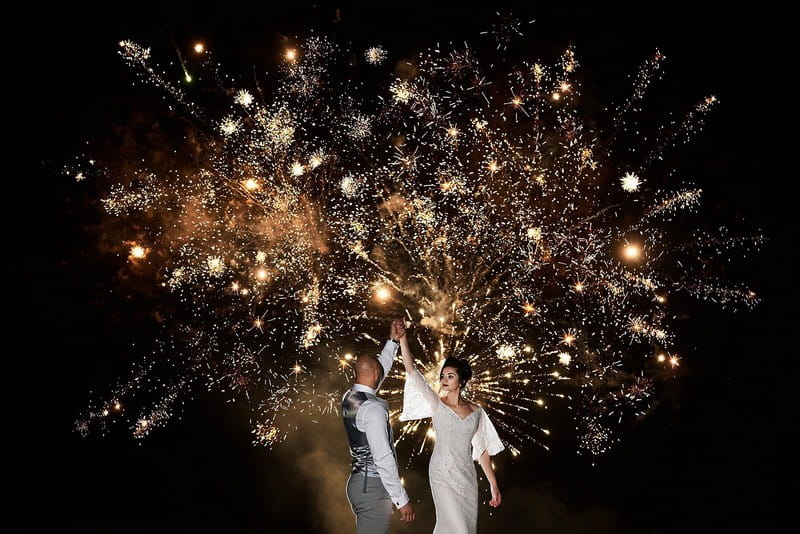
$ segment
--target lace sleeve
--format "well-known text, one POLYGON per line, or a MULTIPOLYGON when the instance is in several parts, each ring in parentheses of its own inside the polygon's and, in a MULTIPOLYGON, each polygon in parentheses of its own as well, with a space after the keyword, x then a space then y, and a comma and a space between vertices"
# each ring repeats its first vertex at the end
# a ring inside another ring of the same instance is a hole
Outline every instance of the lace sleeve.
POLYGON ((489 455, 493 456, 504 450, 504 446, 498 435, 497 431, 483 408, 478 408, 481 412, 478 427, 472 439, 472 458, 477 462, 484 451, 488 451, 489 455))
POLYGON ((432 417, 438 407, 439 399, 437 393, 432 390, 425 380, 421 373, 415 369, 413 373, 407 374, 403 395, 403 409, 399 420, 404 421, 432 417))

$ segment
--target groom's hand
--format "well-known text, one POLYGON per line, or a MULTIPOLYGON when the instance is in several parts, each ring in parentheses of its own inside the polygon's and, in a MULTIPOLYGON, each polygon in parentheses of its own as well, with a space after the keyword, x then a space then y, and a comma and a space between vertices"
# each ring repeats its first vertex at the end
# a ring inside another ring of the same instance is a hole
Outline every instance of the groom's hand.
POLYGON ((390 329, 390 339, 398 341, 405 335, 405 321, 401 318, 392 321, 390 329))
POLYGON ((409 503, 397 510, 400 512, 400 520, 404 522, 409 522, 414 521, 415 517, 412 505, 409 503))

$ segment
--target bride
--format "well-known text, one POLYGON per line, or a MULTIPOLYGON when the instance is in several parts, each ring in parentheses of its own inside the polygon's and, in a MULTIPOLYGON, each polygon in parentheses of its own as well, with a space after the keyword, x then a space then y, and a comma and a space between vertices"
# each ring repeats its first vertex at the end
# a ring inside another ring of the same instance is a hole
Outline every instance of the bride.
POLYGON ((403 318, 396 321, 402 355, 407 375, 403 400, 403 410, 400 416, 401 421, 432 417, 436 439, 429 466, 429 479, 436 512, 436 523, 433 534, 475 534, 477 529, 478 486, 474 460, 479 462, 490 484, 492 498, 489 504, 494 507, 500 506, 501 496, 490 457, 505 449, 495 429, 485 412, 480 406, 467 402, 462 396, 463 389, 473 373, 466 359, 447 358, 441 370, 439 380, 441 389, 445 394, 442 398, 429 387, 420 371, 416 368, 408 343, 403 318))

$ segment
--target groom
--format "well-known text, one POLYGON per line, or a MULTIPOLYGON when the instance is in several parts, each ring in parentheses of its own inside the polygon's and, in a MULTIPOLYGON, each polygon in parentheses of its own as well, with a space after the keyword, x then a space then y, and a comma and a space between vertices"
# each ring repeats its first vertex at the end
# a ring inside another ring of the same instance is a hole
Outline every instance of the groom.
POLYGON ((356 516, 356 534, 388 534, 392 513, 392 505, 396 506, 401 515, 401 521, 409 522, 414 520, 414 513, 407 494, 400 481, 387 402, 375 395, 391 367, 399 346, 397 339, 401 336, 397 322, 392 322, 389 338, 379 356, 360 355, 355 364, 356 382, 345 394, 342 401, 343 420, 349 443, 352 460, 352 472, 347 483, 347 495, 352 509, 356 516))

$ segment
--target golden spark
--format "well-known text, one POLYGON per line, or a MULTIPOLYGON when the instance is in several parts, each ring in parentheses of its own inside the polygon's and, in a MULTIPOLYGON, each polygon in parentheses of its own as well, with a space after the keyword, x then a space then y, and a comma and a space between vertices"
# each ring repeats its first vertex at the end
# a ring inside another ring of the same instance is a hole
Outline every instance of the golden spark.
POLYGON ((244 188, 248 190, 249 191, 253 191, 259 189, 260 185, 258 181, 256 179, 250 178, 246 180, 243 183, 244 188))
POLYGON ((576 338, 575 334, 572 332, 567 332, 563 335, 562 339, 562 343, 566 344, 567 346, 571 346, 575 342, 576 338))
POLYGON ((535 241, 540 241, 542 236, 542 231, 540 227, 532 227, 527 229, 527 237, 532 240, 535 241))
POLYGON ((406 81, 398 81, 393 83, 390 87, 390 91, 392 94, 395 101, 402 103, 406 103, 410 100, 413 95, 412 89, 406 81))
POLYGON ((516 351, 513 346, 506 344, 507 345, 502 345, 496 349, 496 353, 498 358, 502 360, 510 360, 516 357, 516 351))
POLYGON ((622 186, 623 190, 627 192, 633 192, 638 191, 641 181, 639 177, 635 173, 628 172, 620 179, 622 186))
POLYGON ((224 273, 225 267, 223 260, 217 256, 212 256, 207 258, 206 264, 208 272, 211 276, 218 277, 224 273))
POLYGON ((323 163, 324 159, 324 153, 319 152, 312 155, 309 160, 309 166, 313 169, 317 168, 323 163))
POLYGON ((235 133, 239 130, 239 122, 235 118, 231 117, 225 117, 220 124, 220 130, 223 135, 227 137, 235 133))
POLYGON ((365 52, 365 57, 368 63, 374 65, 378 65, 384 61, 387 56, 387 52, 382 48, 378 46, 368 48, 365 52))
POLYGON ((623 253, 626 259, 633 260, 638 260, 641 255, 641 250, 639 246, 635 244, 629 244, 624 247, 623 253))
POLYGON ((238 91, 235 97, 234 101, 238 104, 246 108, 250 106, 254 102, 254 98, 250 92, 244 89, 238 91))

